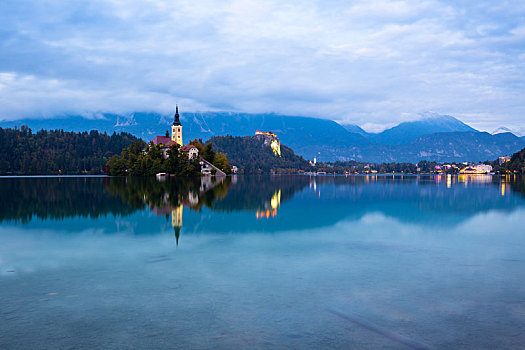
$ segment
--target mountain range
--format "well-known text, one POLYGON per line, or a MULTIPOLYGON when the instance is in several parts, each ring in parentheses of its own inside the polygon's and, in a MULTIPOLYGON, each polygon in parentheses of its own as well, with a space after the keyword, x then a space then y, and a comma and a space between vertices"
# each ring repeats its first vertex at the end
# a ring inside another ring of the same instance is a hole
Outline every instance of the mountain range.
POLYGON ((451 116, 443 115, 429 115, 429 116, 417 121, 403 122, 398 125, 377 134, 368 134, 368 136, 375 144, 384 145, 403 145, 411 142, 422 136, 435 133, 458 132, 476 132, 477 130, 465 124, 459 120, 451 116))
MULTIPOLYGON (((353 160, 373 162, 417 162, 421 160, 432 160, 444 162, 461 161, 477 161, 492 160, 500 156, 509 155, 525 147, 525 139, 503 130, 493 135, 479 131, 451 116, 431 114, 425 115, 419 120, 401 123, 380 133, 369 133, 356 125, 342 125, 330 120, 297 116, 287 116, 275 114, 255 114, 224 112, 192 112, 181 114, 185 142, 197 138, 205 141, 215 136, 244 136, 253 135, 256 130, 271 131, 277 134, 282 144, 292 148, 298 154, 309 160, 315 157, 320 161, 353 160)), ((80 116, 66 116, 50 119, 29 119, 0 122, 0 126, 7 127, 27 125, 34 130, 45 129, 59 129, 75 131, 98 130, 110 133, 124 131, 135 135, 147 141, 151 140, 157 135, 164 135, 173 121, 173 117, 154 113, 134 113, 129 115, 103 114, 95 118, 87 118, 80 116)))

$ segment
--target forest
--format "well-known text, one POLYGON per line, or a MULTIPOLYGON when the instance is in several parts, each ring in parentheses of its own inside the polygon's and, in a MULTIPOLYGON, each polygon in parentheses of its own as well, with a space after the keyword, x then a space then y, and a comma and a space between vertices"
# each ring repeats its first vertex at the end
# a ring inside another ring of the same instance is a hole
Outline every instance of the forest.
POLYGON ((520 151, 513 154, 509 162, 505 163, 503 166, 504 169, 511 172, 516 172, 521 174, 525 174, 525 148, 520 151))
POLYGON ((225 154, 231 163, 239 168, 239 173, 252 174, 277 173, 296 173, 301 170, 306 171, 313 169, 309 163, 301 157, 296 155, 292 149, 281 144, 281 157, 275 155, 270 147, 265 145, 263 139, 249 136, 242 137, 226 136, 217 136, 210 139, 207 143, 213 144, 213 149, 217 151, 225 154))
POLYGON ((119 153, 133 142, 139 139, 128 133, 114 133, 110 135, 93 130, 89 132, 72 132, 61 130, 41 130, 35 133, 27 125, 19 128, 0 128, 0 146, 2 150, 0 154, 0 174, 7 175, 82 174, 103 174, 107 160, 112 156, 119 153))

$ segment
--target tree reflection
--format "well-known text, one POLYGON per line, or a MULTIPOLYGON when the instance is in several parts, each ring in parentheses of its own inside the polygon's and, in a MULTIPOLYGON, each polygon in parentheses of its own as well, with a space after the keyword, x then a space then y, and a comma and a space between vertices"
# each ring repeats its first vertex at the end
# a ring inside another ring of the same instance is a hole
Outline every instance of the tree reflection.
POLYGON ((32 177, 30 178, 0 178, 0 191, 2 198, 0 205, 0 222, 7 221, 21 222, 25 224, 36 218, 43 220, 49 219, 60 220, 70 217, 83 217, 96 218, 109 215, 118 216, 128 216, 136 210, 126 203, 119 197, 109 195, 104 184, 105 178, 82 177, 84 178, 56 177, 42 178, 32 177))

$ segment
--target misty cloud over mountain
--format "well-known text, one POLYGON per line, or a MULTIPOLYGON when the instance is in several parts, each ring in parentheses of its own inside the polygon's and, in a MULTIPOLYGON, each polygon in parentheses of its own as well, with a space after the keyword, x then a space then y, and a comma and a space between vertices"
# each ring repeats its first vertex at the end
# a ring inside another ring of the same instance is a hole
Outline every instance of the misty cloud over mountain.
MULTIPOLYGON (((492 160, 503 155, 510 155, 525 147, 525 138, 520 138, 511 133, 499 133, 494 135, 476 130, 452 116, 427 115, 418 121, 403 123, 379 133, 368 133, 357 126, 343 126, 333 121, 323 119, 271 114, 255 114, 216 112, 205 112, 201 113, 183 113, 181 118, 184 143, 196 138, 205 141, 213 137, 226 135, 241 136, 253 135, 256 130, 271 131, 277 134, 283 144, 292 148, 297 154, 309 159, 316 157, 319 161, 352 160, 375 162, 417 162, 424 159, 444 162, 477 161, 492 160)), ((147 141, 151 140, 157 135, 164 135, 173 121, 173 116, 153 113, 135 113, 127 116, 117 115, 102 115, 97 119, 88 119, 78 116, 72 116, 61 119, 42 120, 38 119, 0 123, 1 127, 10 127, 28 125, 34 130, 54 128, 77 131, 94 129, 110 133, 124 131, 131 133, 147 141)))

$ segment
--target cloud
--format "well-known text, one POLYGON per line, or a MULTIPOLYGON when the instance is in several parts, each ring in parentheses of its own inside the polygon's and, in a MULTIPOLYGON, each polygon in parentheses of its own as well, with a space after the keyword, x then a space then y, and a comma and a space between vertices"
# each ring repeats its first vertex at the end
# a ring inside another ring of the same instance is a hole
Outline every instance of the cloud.
POLYGON ((341 122, 375 126, 415 118, 421 111, 432 110, 457 116, 477 127, 493 129, 502 125, 520 127, 525 110, 523 77, 525 52, 523 18, 525 6, 517 2, 441 1, 389 0, 344 2, 338 1, 189 1, 106 1, 64 2, 53 0, 34 2, 23 0, 1 4, 0 21, 0 119, 49 116, 56 114, 105 112, 122 113, 147 110, 168 113, 176 101, 187 110, 211 110, 224 109, 247 112, 271 112, 327 118, 341 122))

